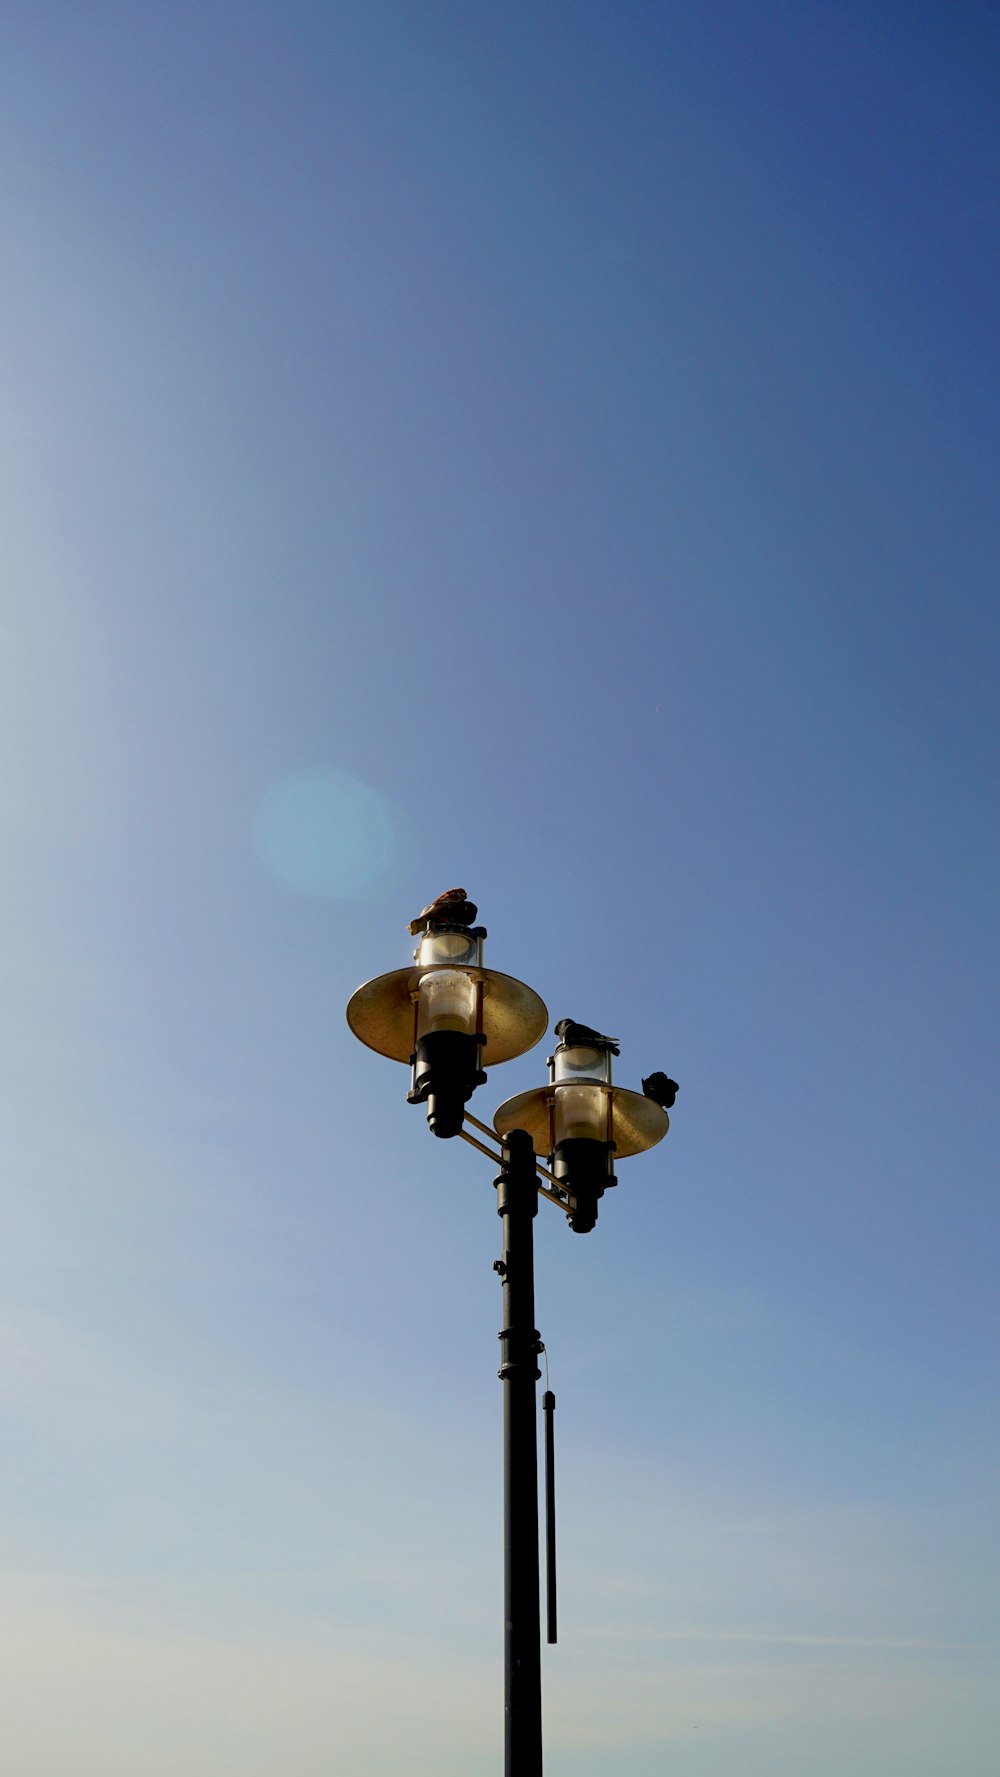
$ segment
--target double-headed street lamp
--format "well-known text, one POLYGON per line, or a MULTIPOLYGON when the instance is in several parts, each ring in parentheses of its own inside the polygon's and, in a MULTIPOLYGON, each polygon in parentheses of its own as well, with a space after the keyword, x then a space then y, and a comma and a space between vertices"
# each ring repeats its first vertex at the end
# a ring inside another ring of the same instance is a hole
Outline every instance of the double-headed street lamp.
MULTIPOLYGON (((524 1053, 538 1043, 548 1027, 547 1007, 531 987, 483 966, 484 928, 472 924, 477 912, 461 891, 448 891, 412 925, 420 934, 412 965, 368 981, 351 996, 346 1015, 352 1032, 368 1047, 411 1068, 410 1103, 426 1103, 429 1127, 440 1138, 461 1137, 499 1164, 497 1210, 503 1225, 503 1252, 495 1267, 503 1285, 502 1363, 499 1374, 504 1386, 505 1777, 542 1777, 536 1384, 541 1343, 534 1322, 533 1223, 540 1194, 559 1208, 577 1233, 593 1230, 602 1193, 616 1184, 612 1163, 655 1145, 668 1132, 669 1115, 652 1097, 612 1085, 611 1062, 618 1045, 585 1026, 561 1020, 546 1084, 506 1100, 495 1113, 492 1130, 465 1109, 473 1091, 486 1080, 486 1069, 524 1053), (499 1153, 469 1132, 465 1123, 499 1143, 499 1153)), ((549 1640, 555 1641, 553 1476, 551 1458, 553 1396, 547 1389, 542 1401, 546 1414, 549 1640)))

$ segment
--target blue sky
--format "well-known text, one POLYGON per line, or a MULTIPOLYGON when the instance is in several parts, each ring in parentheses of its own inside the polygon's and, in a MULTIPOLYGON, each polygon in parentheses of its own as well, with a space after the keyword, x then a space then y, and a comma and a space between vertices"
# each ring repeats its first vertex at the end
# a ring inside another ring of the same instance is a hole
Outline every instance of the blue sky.
MULTIPOLYGON (((6 1456, 0 1499, 6 1743, 24 1775, 474 1777, 499 1769, 502 1723, 497 1238, 490 1167, 462 1143, 435 1143, 405 1099, 406 1075, 352 1040, 342 1010, 359 981, 407 961, 406 920, 443 886, 465 884, 490 931, 486 960, 621 1040, 620 1082, 664 1066, 682 1085, 668 1139, 623 1165, 593 1236, 577 1240, 544 1205, 537 1224, 538 1314, 558 1403, 562 1643, 543 1659, 550 1777, 800 1777, 987 1777, 996 1735, 996 643, 1000 13, 984 0, 677 0, 677 4, 108 4, 7 6, 0 55, 2 479, 4 1241, 0 1258, 0 1376, 6 1456)), ((546 1045, 490 1076, 476 1114, 542 1079, 546 1045)))

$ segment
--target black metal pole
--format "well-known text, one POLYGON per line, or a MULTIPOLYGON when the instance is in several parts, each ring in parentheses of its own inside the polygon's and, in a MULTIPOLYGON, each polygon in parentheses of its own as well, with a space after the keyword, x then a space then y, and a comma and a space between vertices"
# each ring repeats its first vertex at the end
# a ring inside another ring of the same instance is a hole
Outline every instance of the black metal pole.
POLYGON ((503 1220, 503 1256, 498 1266, 503 1286, 502 1362, 499 1374, 503 1384, 504 1416, 505 1674, 505 1777, 542 1777, 538 1496, 535 1386, 540 1374, 536 1361, 540 1340, 534 1324, 533 1225, 538 1205, 534 1150, 529 1135, 516 1129, 505 1138, 503 1167, 497 1180, 498 1212, 503 1220))

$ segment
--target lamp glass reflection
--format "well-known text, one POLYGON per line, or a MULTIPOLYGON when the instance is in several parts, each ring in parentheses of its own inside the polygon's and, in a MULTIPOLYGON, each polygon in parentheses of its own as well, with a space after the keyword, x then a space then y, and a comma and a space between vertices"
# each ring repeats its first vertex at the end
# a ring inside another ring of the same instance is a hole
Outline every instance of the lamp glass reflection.
POLYGON ((609 1138, 608 1128, 611 1094, 597 1084, 564 1084, 557 1087, 553 1095, 553 1134, 555 1147, 568 1140, 589 1139, 605 1144, 609 1138))
POLYGON ((414 958, 420 967, 451 966, 478 968, 482 966, 482 932, 458 928, 452 930, 429 929, 422 935, 414 958))
POLYGON ((422 975, 419 985, 416 1034, 418 1039, 435 1032, 447 1031, 475 1035, 477 1026, 477 995, 475 978, 460 969, 435 968, 422 975))
POLYGON ((611 1085, 611 1053, 604 1049, 581 1044, 561 1045, 557 1047, 553 1060, 553 1079, 555 1084, 585 1081, 599 1082, 611 1085))

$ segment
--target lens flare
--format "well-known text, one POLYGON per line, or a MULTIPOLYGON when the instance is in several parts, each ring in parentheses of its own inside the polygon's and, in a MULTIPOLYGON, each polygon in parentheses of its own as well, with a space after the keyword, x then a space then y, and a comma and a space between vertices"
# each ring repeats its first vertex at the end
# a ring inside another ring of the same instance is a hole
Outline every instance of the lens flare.
POLYGON ((355 898, 371 890, 391 867, 398 849, 398 823, 393 805, 376 791, 343 770, 329 769, 298 773, 272 786, 261 802, 254 824, 254 844, 263 863, 284 885, 301 894, 343 899, 355 898))

